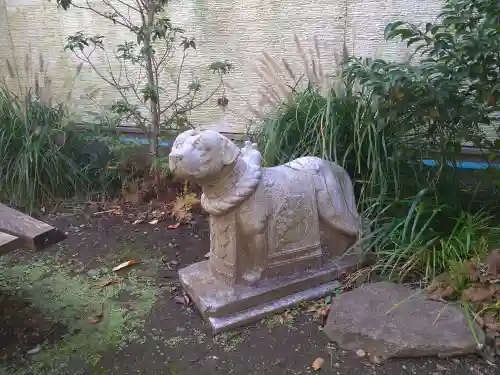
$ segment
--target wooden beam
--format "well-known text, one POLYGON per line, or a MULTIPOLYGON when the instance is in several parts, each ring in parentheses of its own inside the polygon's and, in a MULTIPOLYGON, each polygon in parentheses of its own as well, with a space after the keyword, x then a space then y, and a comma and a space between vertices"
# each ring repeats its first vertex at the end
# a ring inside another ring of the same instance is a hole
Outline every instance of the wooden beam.
POLYGON ((0 232, 0 255, 2 255, 23 247, 24 244, 22 239, 19 238, 6 233, 0 232))
POLYGON ((23 242, 23 246, 35 250, 42 250, 50 246, 63 240, 67 237, 63 232, 45 223, 35 219, 32 217, 10 208, 0 203, 0 231, 20 238, 23 242))

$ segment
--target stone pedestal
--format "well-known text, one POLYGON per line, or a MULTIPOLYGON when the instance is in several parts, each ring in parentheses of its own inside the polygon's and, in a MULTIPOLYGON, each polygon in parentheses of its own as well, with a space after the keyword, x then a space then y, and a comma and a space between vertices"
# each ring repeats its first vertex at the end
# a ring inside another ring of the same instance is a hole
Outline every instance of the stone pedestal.
POLYGON ((338 280, 341 275, 355 271, 359 265, 357 257, 353 254, 326 265, 321 269, 286 277, 265 279, 257 286, 231 285, 215 277, 210 269, 209 260, 193 264, 179 271, 180 280, 182 285, 189 295, 204 318, 208 320, 215 333, 242 326, 260 320, 265 317, 294 306, 303 301, 318 299, 332 292, 340 286, 338 280))

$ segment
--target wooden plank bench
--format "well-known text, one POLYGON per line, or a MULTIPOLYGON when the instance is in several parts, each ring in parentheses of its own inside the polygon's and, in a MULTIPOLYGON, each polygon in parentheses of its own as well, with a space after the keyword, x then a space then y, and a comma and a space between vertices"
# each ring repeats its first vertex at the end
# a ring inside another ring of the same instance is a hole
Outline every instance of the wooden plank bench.
POLYGON ((0 204, 0 255, 21 248, 29 248, 37 251, 45 249, 50 246, 63 240, 67 237, 64 233, 52 226, 2 204, 0 204))

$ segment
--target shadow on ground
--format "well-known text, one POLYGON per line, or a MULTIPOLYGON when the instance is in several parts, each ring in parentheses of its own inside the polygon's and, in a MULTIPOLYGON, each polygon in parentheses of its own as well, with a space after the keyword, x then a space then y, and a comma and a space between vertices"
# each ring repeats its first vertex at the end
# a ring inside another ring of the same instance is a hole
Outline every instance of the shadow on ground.
POLYGON ((302 314, 293 319, 271 318, 249 327, 214 337, 197 312, 175 301, 182 293, 177 280, 177 269, 203 259, 208 249, 208 227, 204 217, 198 217, 194 226, 168 230, 168 223, 132 225, 115 216, 90 219, 86 216, 71 214, 46 219, 68 234, 68 239, 44 253, 37 254, 21 251, 0 258, 0 343, 1 351, 0 374, 25 375, 129 374, 174 375, 219 375, 234 374, 249 375, 312 374, 311 364, 318 356, 326 359, 320 374, 423 374, 442 375, 446 374, 489 375, 498 370, 475 358, 444 360, 423 359, 390 362, 380 366, 373 366, 364 359, 338 349, 327 342, 312 314, 302 314), (131 258, 139 263, 114 273, 113 267, 131 258))

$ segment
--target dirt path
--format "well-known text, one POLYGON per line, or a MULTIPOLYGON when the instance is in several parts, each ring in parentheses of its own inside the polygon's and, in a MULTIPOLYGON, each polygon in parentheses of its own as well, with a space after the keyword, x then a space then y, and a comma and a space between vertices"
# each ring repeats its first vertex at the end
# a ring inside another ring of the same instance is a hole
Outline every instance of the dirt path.
POLYGON ((234 374, 249 375, 312 374, 311 363, 317 356, 326 359, 321 374, 420 374, 443 375, 447 374, 492 375, 498 370, 476 359, 394 361, 375 368, 364 359, 337 349, 326 340, 312 314, 299 314, 293 319, 273 317, 244 329, 213 337, 208 327, 194 309, 179 304, 175 297, 181 295, 176 269, 203 259, 208 249, 208 228, 205 218, 198 217, 194 226, 167 230, 168 220, 157 225, 144 224, 134 225, 116 217, 86 218, 81 214, 48 219, 68 234, 68 240, 41 255, 24 251, 0 258, 0 343, 1 351, 0 374, 47 374, 62 375, 84 374, 219 375, 234 374), (138 264, 116 272, 110 271, 115 265, 130 259, 138 260, 138 264), (105 283, 119 279, 118 283, 102 287, 105 283), (27 354, 33 348, 36 354, 27 354))

